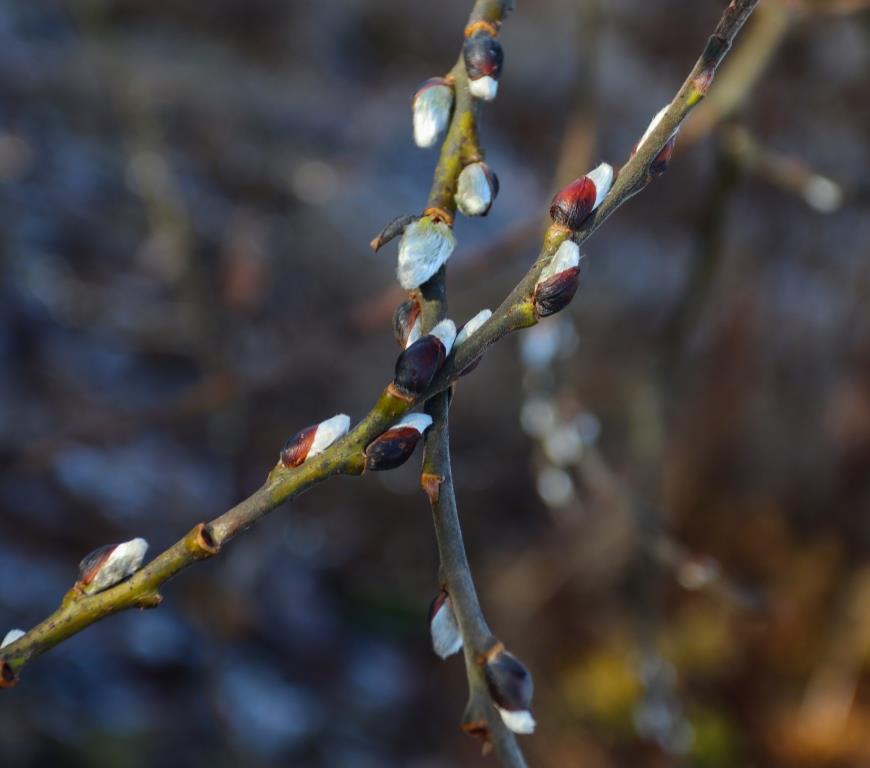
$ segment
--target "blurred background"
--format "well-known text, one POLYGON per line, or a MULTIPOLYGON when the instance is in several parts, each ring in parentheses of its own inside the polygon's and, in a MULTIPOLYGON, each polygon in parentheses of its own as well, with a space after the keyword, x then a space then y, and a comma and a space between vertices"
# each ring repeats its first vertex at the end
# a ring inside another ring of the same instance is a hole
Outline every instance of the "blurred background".
MULTIPOLYGON (((870 361, 868 169, 870 17, 859 0, 762 1, 702 106, 685 126, 669 173, 623 207, 587 245, 583 285, 569 310, 492 349, 475 374, 461 381, 452 408, 454 475, 470 559, 490 625, 534 673, 537 732, 521 742, 533 766, 870 766, 870 361)), ((212 518, 259 486, 290 433, 341 411, 360 419, 392 374, 395 245, 372 254, 366 243, 391 217, 423 208, 437 155, 412 146, 409 101, 418 83, 453 66, 471 2, 215 0, 3 0, 0 17, 0 630, 32 626, 57 607, 83 555, 100 544, 143 535, 157 554, 199 521, 212 518)), ((418 487, 419 455, 398 471, 331 481, 270 516, 214 559, 189 570, 166 587, 160 610, 121 614, 89 629, 25 668, 19 686, 0 695, 0 765, 18 766, 323 766, 439 768, 491 764, 458 728, 467 695, 461 659, 440 662, 429 649, 426 610, 437 589, 437 562, 428 504, 418 487)), ((724 5, 717 0, 540 0, 520 3, 501 33, 507 59, 497 100, 485 109, 481 136, 502 193, 486 220, 459 220, 449 279, 451 314, 459 322, 498 303, 534 260, 553 189, 604 159, 620 166, 655 112, 669 100, 697 58, 724 5)))

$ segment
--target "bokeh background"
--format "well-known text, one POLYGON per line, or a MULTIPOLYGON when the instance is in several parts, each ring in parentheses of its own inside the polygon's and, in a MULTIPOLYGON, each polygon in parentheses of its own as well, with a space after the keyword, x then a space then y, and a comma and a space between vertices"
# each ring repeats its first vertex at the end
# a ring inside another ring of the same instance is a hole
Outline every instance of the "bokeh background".
MULTIPOLYGON (((704 104, 684 130, 670 172, 620 210, 588 244, 583 285, 570 310, 491 350, 475 374, 461 381, 452 408, 454 473, 470 558, 490 624, 535 675, 537 732, 521 742, 534 766, 870 766, 870 218, 868 208, 870 16, 857 1, 762 3, 704 104)), ((0 630, 32 626, 51 611, 75 578, 77 561, 97 545, 143 535, 157 552, 258 487, 290 433, 340 411, 361 418, 392 373, 395 245, 373 255, 366 243, 394 215, 422 209, 436 157, 411 141, 409 99, 417 84, 453 65, 470 2, 215 0, 3 0, 0 11, 0 630)), ((429 507, 418 487, 419 455, 398 471, 323 484, 167 586, 160 610, 126 613, 96 625, 27 667, 17 688, 0 695, 0 765, 18 766, 322 766, 442 768, 485 764, 477 743, 458 730, 467 692, 461 660, 439 661, 430 651, 425 615, 438 583, 429 507)), ((482 139, 503 191, 486 220, 459 220, 449 283, 452 315, 460 322, 500 300, 533 261, 553 188, 605 159, 619 166, 653 114, 675 93, 720 15, 721 1, 537 0, 520 3, 501 33, 507 60, 497 101, 485 108, 482 139)))

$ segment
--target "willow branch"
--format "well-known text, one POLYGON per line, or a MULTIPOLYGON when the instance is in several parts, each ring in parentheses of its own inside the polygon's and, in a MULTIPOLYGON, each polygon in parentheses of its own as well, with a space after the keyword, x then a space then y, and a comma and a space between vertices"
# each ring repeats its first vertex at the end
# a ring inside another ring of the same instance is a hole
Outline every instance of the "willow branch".
MULTIPOLYGON (((101 593, 70 600, 34 628, 0 651, 0 685, 14 685, 17 671, 29 661, 102 618, 132 607, 153 607, 160 602, 159 588, 175 575, 197 561, 217 554, 222 546, 284 502, 335 475, 361 475, 365 469, 364 450, 369 443, 410 410, 443 391, 491 345, 512 332, 536 323, 531 295, 538 276, 561 242, 570 236, 579 244, 585 241, 615 209, 648 184, 650 163, 692 108, 703 98, 715 71, 742 25, 759 0, 735 0, 727 7, 699 59, 660 122, 635 155, 623 167, 608 196, 577 233, 569 233, 552 226, 546 233, 539 257, 483 327, 453 352, 427 391, 417 398, 408 399, 388 384, 369 413, 345 436, 320 454, 295 468, 274 467, 263 486, 248 498, 210 522, 198 526, 124 582, 101 593)), ((485 8, 495 7, 492 0, 482 3, 485 8)))

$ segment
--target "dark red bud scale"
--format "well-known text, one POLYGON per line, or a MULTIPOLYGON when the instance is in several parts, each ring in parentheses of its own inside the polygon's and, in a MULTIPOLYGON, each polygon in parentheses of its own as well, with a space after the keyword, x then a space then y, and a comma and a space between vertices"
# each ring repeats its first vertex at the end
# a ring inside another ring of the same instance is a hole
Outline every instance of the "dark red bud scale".
POLYGON ((427 390, 435 375, 445 362, 447 353, 444 344, 435 335, 426 335, 415 342, 401 353, 396 361, 394 382, 397 388, 404 393, 412 395, 419 395, 427 390))
POLYGON ((580 267, 573 267, 562 271, 537 285, 534 294, 535 313, 538 318, 546 317, 554 314, 565 308, 573 298, 579 286, 580 267))
POLYGON ((288 468, 296 467, 302 464, 307 457, 314 441, 319 424, 315 424, 302 429, 289 438, 280 452, 280 461, 282 465, 288 468))
POLYGON ((466 39, 463 48, 463 55, 468 77, 473 80, 485 77, 491 77, 497 80, 501 71, 504 57, 502 47, 498 40, 485 31, 481 31, 466 39))
POLYGON ((418 217, 412 214, 405 214, 397 217, 388 223, 376 237, 369 243, 373 251, 377 252, 381 247, 402 234, 406 228, 411 222, 415 221, 418 217))
POLYGON ((553 221, 574 231, 579 228, 592 211, 595 204, 597 193, 594 182, 586 175, 569 184, 557 193, 552 200, 549 213, 553 221))
POLYGON ((413 298, 409 298, 402 302, 396 309, 393 319, 393 327, 395 338, 401 347, 406 347, 409 337, 414 326, 420 315, 421 310, 419 302, 413 298))
POLYGON ((367 469, 374 471, 390 470, 398 467, 405 463, 413 453, 421 436, 419 431, 411 427, 395 427, 385 432, 381 435, 366 448, 367 469))

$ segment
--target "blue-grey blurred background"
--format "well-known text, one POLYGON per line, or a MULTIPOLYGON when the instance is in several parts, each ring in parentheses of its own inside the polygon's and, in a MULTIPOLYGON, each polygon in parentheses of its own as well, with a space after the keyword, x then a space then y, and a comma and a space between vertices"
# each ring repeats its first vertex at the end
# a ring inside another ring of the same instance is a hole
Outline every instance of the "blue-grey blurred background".
MULTIPOLYGON (((705 102, 685 127, 670 171, 617 213, 587 245, 583 285, 570 310, 491 350, 476 373, 461 381, 452 408, 454 473, 470 558, 490 624, 535 675, 537 733, 521 741, 534 766, 870 766, 870 361, 868 168, 870 17, 859 0, 763 1, 705 102)), ((144 535, 155 553, 258 488, 290 433, 341 411, 360 419, 392 374, 395 245, 373 255, 366 244, 388 219, 424 206, 437 153, 412 146, 409 103, 416 84, 453 66, 471 2, 215 0, 5 0, 0 3, 0 630, 32 626, 57 607, 83 555, 100 544, 144 535)), ((430 652, 425 612, 437 588, 437 562, 428 505, 418 486, 419 456, 398 471, 325 483, 166 586, 160 610, 122 614, 91 628, 24 668, 18 686, 0 695, 1 766, 323 766, 440 768, 489 764, 458 727, 467 694, 461 660, 440 661, 430 652)), ((485 107, 482 140, 503 191, 486 220, 459 220, 449 280, 451 314, 460 324, 482 307, 495 307, 534 258, 553 189, 604 159, 620 166, 654 113, 672 97, 723 9, 719 0, 521 0, 501 33, 507 57, 497 101, 485 107)))

